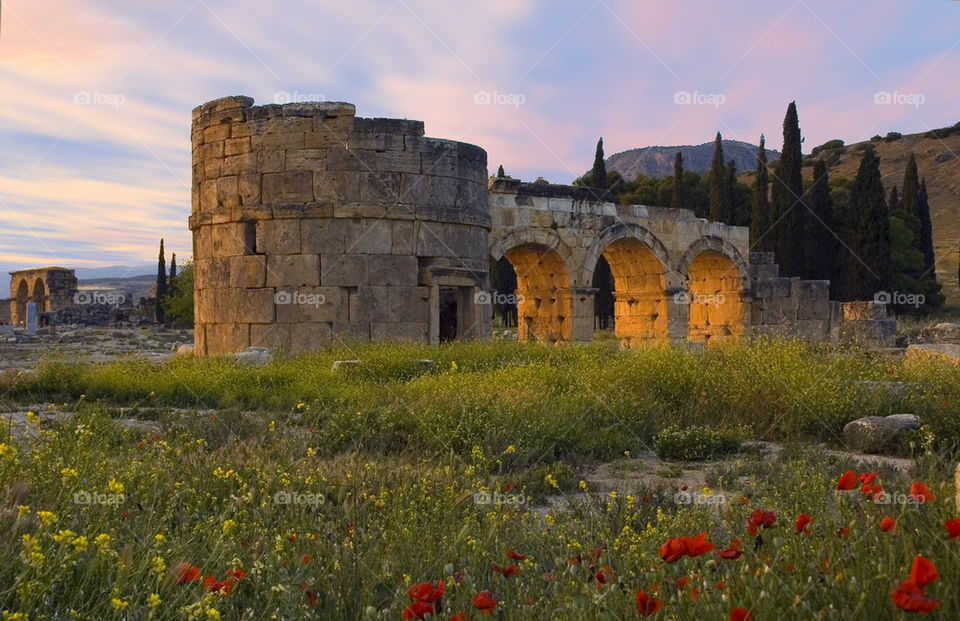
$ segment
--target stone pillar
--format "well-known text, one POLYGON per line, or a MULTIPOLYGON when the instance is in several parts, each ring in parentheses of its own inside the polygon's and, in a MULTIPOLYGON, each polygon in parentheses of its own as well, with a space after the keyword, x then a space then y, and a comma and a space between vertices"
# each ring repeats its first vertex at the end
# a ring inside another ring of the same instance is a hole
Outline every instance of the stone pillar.
POLYGON ((36 303, 31 301, 26 303, 26 330, 28 334, 32 335, 36 333, 37 323, 37 308, 36 303))
POLYGON ((690 304, 689 303, 689 295, 684 288, 675 287, 667 289, 667 302, 668 336, 671 343, 675 345, 685 345, 687 340, 690 304))
POLYGON ((590 342, 593 336, 594 322, 594 301, 598 288, 580 287, 570 289, 572 314, 571 321, 571 341, 576 342, 590 342))

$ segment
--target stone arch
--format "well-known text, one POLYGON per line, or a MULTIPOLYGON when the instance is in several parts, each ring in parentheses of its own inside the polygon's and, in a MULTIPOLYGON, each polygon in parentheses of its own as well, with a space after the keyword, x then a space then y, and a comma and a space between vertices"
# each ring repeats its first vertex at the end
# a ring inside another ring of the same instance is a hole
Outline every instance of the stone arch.
POLYGON ((37 312, 45 312, 47 309, 47 289, 45 281, 42 277, 38 277, 34 283, 31 299, 36 305, 37 312))
POLYGON ((505 256, 513 267, 517 278, 516 290, 518 337, 521 341, 534 340, 544 342, 572 339, 572 305, 570 268, 570 251, 555 233, 528 229, 520 229, 509 233, 491 245, 491 255, 495 261, 505 256))
POLYGON ((14 301, 14 312, 12 319, 12 324, 20 324, 25 321, 26 313, 26 306, 29 301, 29 286, 26 279, 21 278, 15 288, 14 301))
POLYGON ((666 341, 668 337, 667 302, 667 267, 669 263, 666 249, 657 237, 641 226, 618 223, 602 231, 589 250, 584 270, 592 275, 601 254, 610 266, 614 282, 614 319, 615 335, 626 347, 666 341))
POLYGON ((687 340, 712 345, 737 342, 744 332, 744 294, 749 273, 741 255, 732 245, 718 238, 709 237, 699 239, 690 246, 681 259, 679 266, 687 284, 685 291, 678 296, 678 301, 688 305, 687 340))

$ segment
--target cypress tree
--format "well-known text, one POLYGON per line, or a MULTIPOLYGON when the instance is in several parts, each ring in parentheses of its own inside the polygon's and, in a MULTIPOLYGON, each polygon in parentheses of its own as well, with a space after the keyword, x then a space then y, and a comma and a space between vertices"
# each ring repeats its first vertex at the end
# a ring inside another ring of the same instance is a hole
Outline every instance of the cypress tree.
POLYGON ((166 264, 164 254, 164 241, 161 237, 158 261, 158 269, 156 285, 156 310, 155 314, 157 322, 162 324, 165 320, 165 315, 162 303, 167 293, 167 281, 166 264))
POLYGON ((729 195, 727 188, 727 170, 724 160, 721 135, 718 131, 715 140, 715 145, 710 172, 710 189, 709 220, 719 222, 725 222, 729 213, 728 207, 729 195))
POLYGON ((892 213, 901 208, 899 193, 898 195, 898 186, 895 184, 890 193, 888 204, 889 209, 892 213))
POLYGON ((807 209, 803 201, 801 137, 796 106, 795 102, 790 102, 783 123, 783 150, 772 183, 771 206, 771 221, 774 227, 774 250, 783 274, 787 276, 798 276, 803 274, 806 266, 806 215, 807 209))
MULTIPOLYGON (((902 198, 897 208, 916 214, 915 208, 915 204, 920 187, 919 180, 919 175, 915 155, 911 152, 905 172, 902 190, 902 198)), ((892 210, 894 205, 890 205, 892 210)))
POLYGON ((932 225, 930 213, 929 199, 926 185, 925 178, 921 180, 917 197, 914 208, 914 212, 920 223, 919 248, 924 256, 924 278, 935 278, 935 261, 936 261, 932 237, 932 225))
POLYGON ((686 207, 686 197, 685 195, 683 161, 682 153, 677 152, 674 165, 673 186, 672 207, 678 209, 686 207))
POLYGON ((850 190, 850 209, 851 227, 849 244, 852 255, 848 262, 848 295, 855 300, 872 300, 877 292, 887 291, 890 278, 890 260, 891 238, 889 213, 879 167, 880 160, 871 146, 864 151, 858 171, 850 190))
POLYGON ((765 137, 761 135, 757 159, 757 166, 752 205, 752 211, 750 225, 750 236, 751 248, 760 251, 773 251, 773 231, 769 230, 772 223, 770 218, 769 181, 765 148, 765 137))
POLYGON ((176 255, 174 252, 171 259, 169 273, 168 282, 171 286, 177 274, 176 259, 176 255))
POLYGON ((498 169, 497 176, 499 178, 504 178, 506 175, 502 164, 501 164, 498 169))
POLYGON ((809 244, 807 278, 831 281, 831 294, 834 300, 842 290, 842 269, 837 269, 836 259, 839 252, 839 220, 836 215, 833 199, 830 192, 828 170, 824 159, 818 159, 815 164, 810 199, 812 215, 809 219, 808 240, 809 244))
POLYGON ((594 163, 591 174, 591 187, 599 189, 607 189, 606 183, 607 175, 604 158, 603 141, 601 136, 597 144, 594 163))

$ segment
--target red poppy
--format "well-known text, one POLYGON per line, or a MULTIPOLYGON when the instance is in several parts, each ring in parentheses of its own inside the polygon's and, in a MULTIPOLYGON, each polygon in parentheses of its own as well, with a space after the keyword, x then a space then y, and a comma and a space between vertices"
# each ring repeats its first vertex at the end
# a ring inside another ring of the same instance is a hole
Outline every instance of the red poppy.
POLYGON ((309 563, 310 559, 310 558, 309 554, 304 554, 302 557, 302 564, 306 565, 307 564, 309 563))
POLYGON ((650 501, 650 500, 649 496, 645 495, 644 494, 641 498, 641 502, 644 503, 649 503, 650 501))
POLYGON ((680 538, 671 538, 660 547, 660 555, 663 560, 669 563, 673 563, 683 557, 687 552, 687 547, 685 542, 680 538))
POLYGON ((947 531, 950 539, 954 539, 960 536, 960 519, 956 519, 952 520, 946 520, 944 524, 947 531))
POLYGON ((702 532, 692 538, 688 537, 683 537, 682 540, 686 547, 686 552, 688 556, 695 557, 711 551, 715 549, 715 547, 712 543, 705 541, 706 533, 702 532))
POLYGON ((865 485, 870 485, 875 480, 878 475, 878 472, 873 472, 871 473, 861 473, 857 475, 857 480, 865 485))
POLYGON ((516 553, 513 549, 507 549, 507 555, 509 559, 520 561, 527 559, 527 555, 520 554, 516 553))
POLYGON ((204 589, 215 593, 219 593, 224 595, 228 595, 234 581, 226 580, 219 581, 211 576, 204 576, 202 581, 204 589))
POLYGON ((742 553, 742 541, 738 538, 734 538, 730 543, 728 547, 718 552, 718 556, 727 559, 735 559, 740 557, 742 553))
POLYGON ((290 533, 288 536, 288 540, 292 543, 296 542, 296 534, 294 533, 290 533))
POLYGON ((232 579, 235 581, 243 578, 246 576, 246 572, 243 570, 238 568, 235 568, 227 570, 226 575, 227 577, 232 579))
POLYGON ((920 503, 927 502, 934 500, 935 496, 924 483, 914 482, 911 486, 909 494, 910 498, 920 503))
POLYGON ((609 565, 605 565, 594 574, 594 577, 596 581, 597 590, 602 590, 602 586, 608 582, 612 583, 616 582, 616 577, 609 565))
POLYGON ((178 584, 183 585, 188 583, 197 579, 199 575, 199 569, 196 567, 183 562, 178 566, 177 573, 177 578, 178 584))
POLYGON ((864 483, 861 489, 861 495, 873 495, 875 501, 879 496, 881 496, 883 492, 881 485, 872 485, 864 483))
POLYGON ((812 521, 809 515, 805 514, 800 514, 797 519, 795 523, 795 528, 798 533, 804 532, 805 531, 809 533, 808 526, 811 521, 812 521))
POLYGON ((449 621, 467 621, 467 617, 464 611, 460 609, 455 615, 451 617, 449 621))
POLYGON ((839 527, 836 532, 836 536, 840 538, 844 538, 848 537, 850 533, 848 529, 844 527, 839 527))
POLYGON ((425 619, 427 614, 432 615, 436 612, 435 611, 433 604, 420 601, 414 601, 404 610, 402 618, 405 620, 418 619, 425 619))
POLYGON ((938 579, 938 572, 933 562, 917 554, 913 561, 909 577, 911 581, 921 588, 938 579))
POLYGON ((738 504, 743 505, 747 504, 750 500, 745 496, 740 496, 738 500, 738 504))
POLYGON ((936 610, 942 603, 938 600, 931 600, 926 597, 925 591, 922 587, 918 587, 912 580, 899 582, 896 588, 891 594, 891 599, 896 607, 909 612, 926 613, 936 610))
POLYGON ((640 616, 647 616, 656 614, 662 605, 662 601, 652 596, 648 595, 642 590, 637 592, 636 601, 640 616))
POLYGON ((881 531, 888 532, 894 528, 896 524, 895 520, 887 516, 884 516, 881 521, 879 527, 881 531))
POLYGON ((689 596, 692 602, 693 601, 697 601, 700 593, 699 588, 694 588, 689 591, 689 596))
POLYGON ((722 590, 724 587, 724 582, 720 581, 719 581, 715 583, 715 587, 719 590, 722 590))
POLYGON ((481 591, 473 596, 471 599, 471 603, 473 607, 479 610, 481 615, 489 614, 497 607, 497 601, 489 591, 481 591))
POLYGON ((582 557, 581 555, 577 555, 573 557, 572 557, 567 561, 567 565, 578 565, 582 563, 582 557))
POLYGON ((675 580, 675 582, 679 590, 683 589, 687 586, 688 582, 688 578, 686 577, 680 577, 675 580))
POLYGON ((730 612, 730 621, 751 621, 751 616, 749 611, 745 609, 741 608, 733 608, 730 612))
POLYGON ((409 598, 415 602, 423 602, 432 603, 441 599, 444 594, 444 585, 441 579, 435 586, 429 582, 419 583, 411 585, 407 592, 409 598))
POLYGON ((857 477, 851 470, 846 470, 838 481, 836 488, 838 490, 850 490, 855 488, 858 482, 857 477))
POLYGON ((776 514, 772 511, 765 511, 759 508, 755 508, 748 517, 747 528, 748 533, 752 535, 756 535, 760 526, 768 528, 774 524, 776 520, 776 514))
POLYGON ((518 572, 518 565, 515 564, 504 567, 496 564, 491 564, 491 568, 493 571, 501 573, 506 579, 518 572))

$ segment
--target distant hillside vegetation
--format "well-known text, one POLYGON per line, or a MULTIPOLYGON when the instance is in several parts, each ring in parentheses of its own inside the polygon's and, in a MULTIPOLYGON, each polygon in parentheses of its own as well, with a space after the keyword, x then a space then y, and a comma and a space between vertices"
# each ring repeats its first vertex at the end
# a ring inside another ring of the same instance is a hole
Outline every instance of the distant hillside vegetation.
MULTIPOLYGON (((713 141, 695 146, 688 145, 680 146, 653 146, 633 149, 612 155, 605 160, 608 171, 616 171, 626 180, 632 180, 641 174, 651 177, 662 177, 672 175, 675 157, 678 150, 683 156, 685 169, 702 174, 709 170, 713 155, 714 145, 713 141)), ((734 160, 738 171, 752 170, 756 168, 757 146, 744 142, 732 140, 723 140, 724 160, 734 160)), ((768 161, 780 160, 780 152, 767 150, 768 161)))

